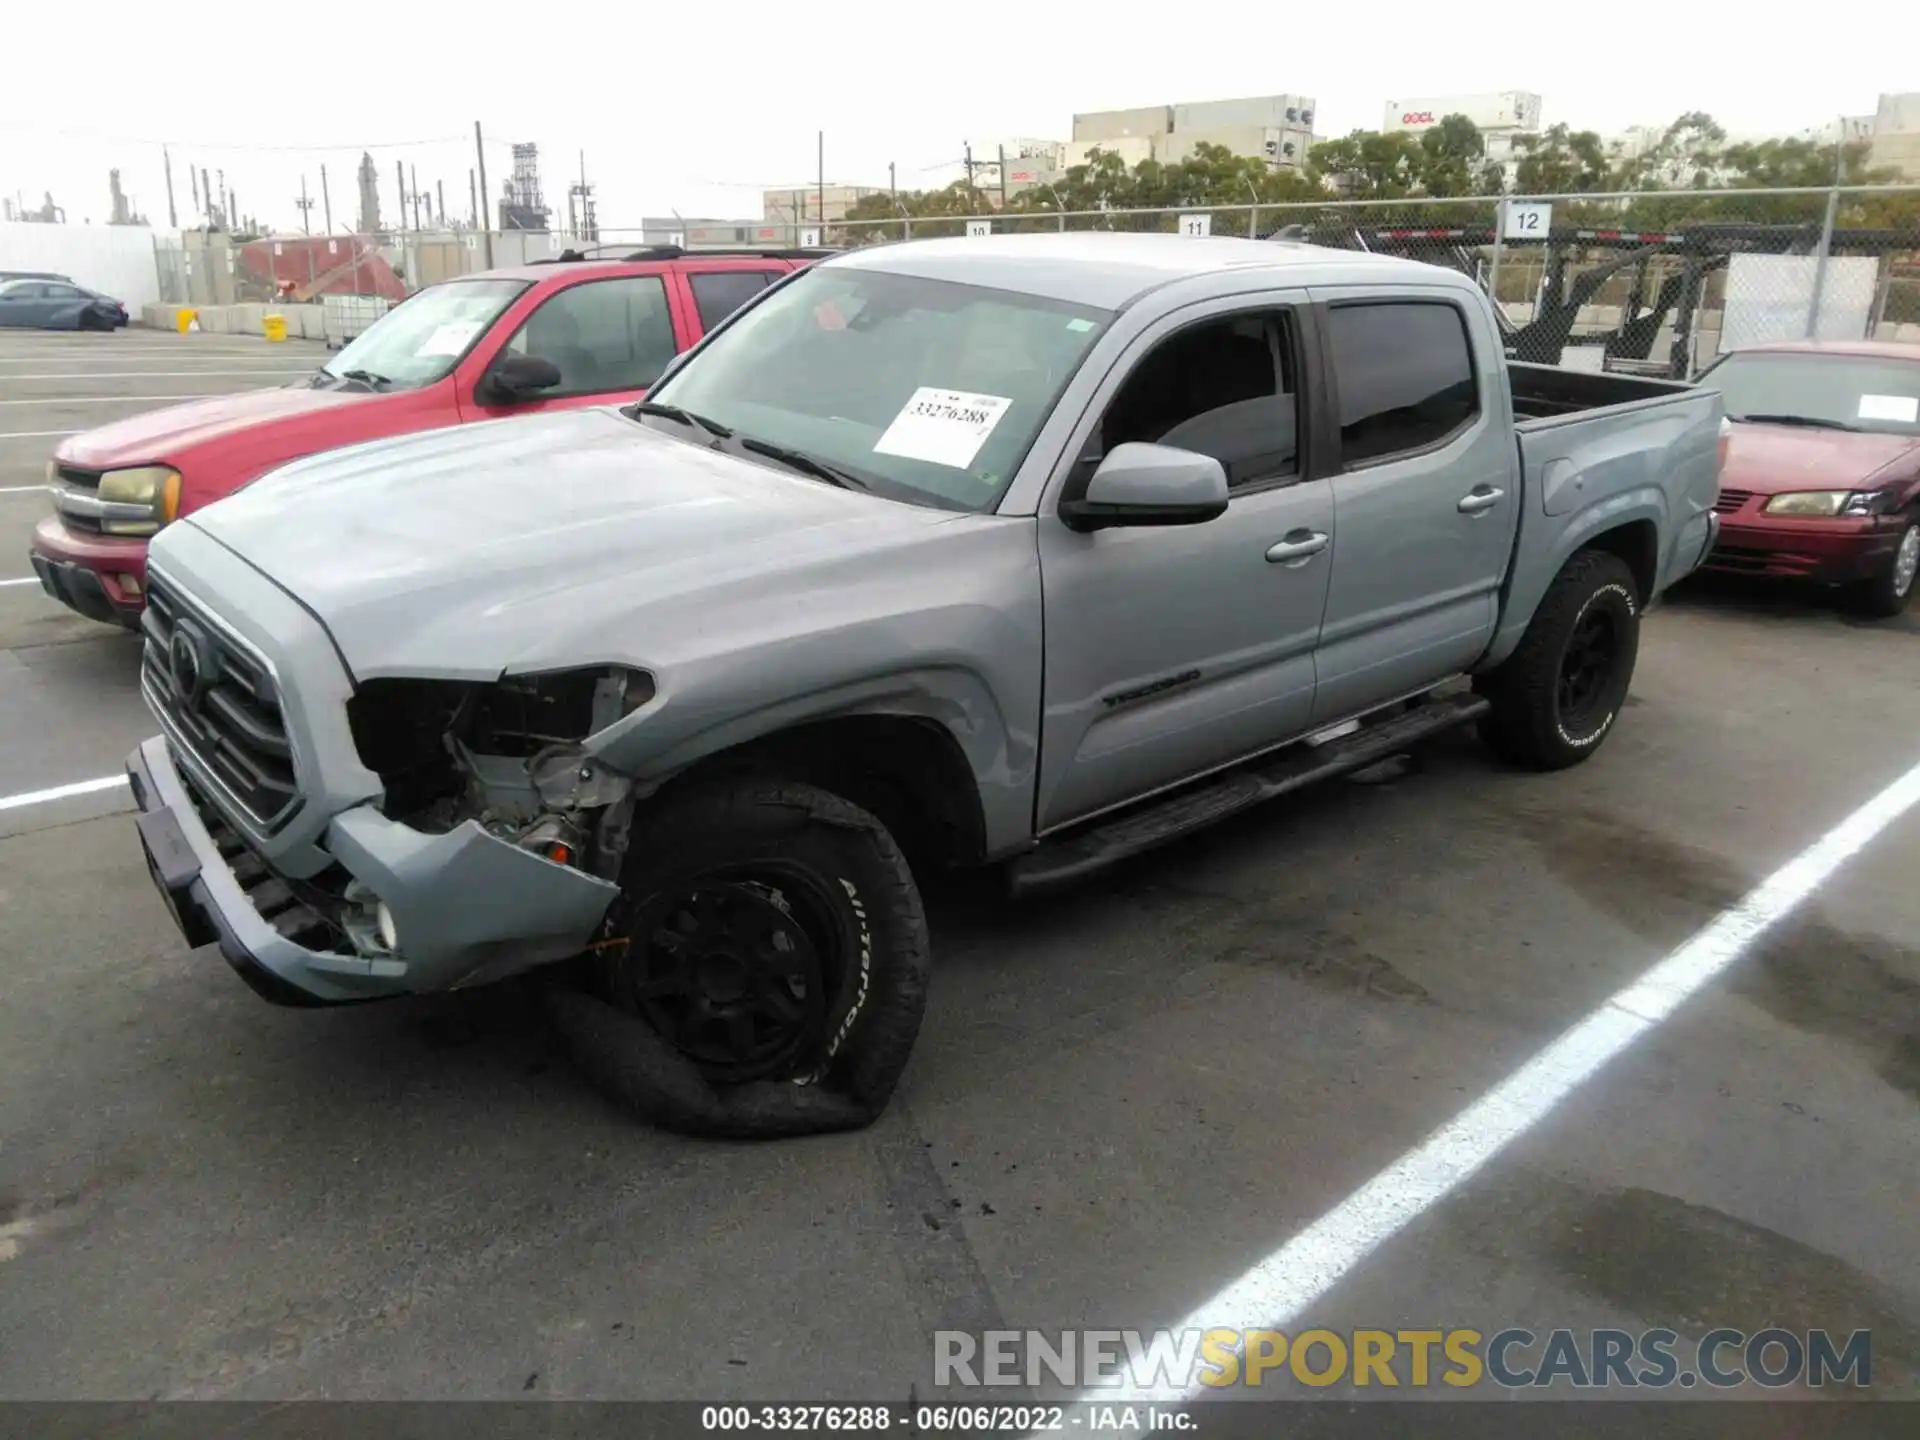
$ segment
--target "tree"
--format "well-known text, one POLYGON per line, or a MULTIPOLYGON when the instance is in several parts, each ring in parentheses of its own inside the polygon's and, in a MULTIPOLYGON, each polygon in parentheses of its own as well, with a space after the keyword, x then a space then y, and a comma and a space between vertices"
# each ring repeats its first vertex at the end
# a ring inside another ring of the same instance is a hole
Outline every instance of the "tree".
POLYGON ((1485 142, 1481 132, 1470 118, 1462 114, 1448 114, 1420 136, 1421 157, 1419 175, 1421 189, 1428 195, 1439 197, 1485 194, 1485 142))
POLYGON ((1705 188, 1711 185, 1720 165, 1726 138, 1725 130, 1707 113, 1693 110, 1676 118, 1648 150, 1623 162, 1615 176, 1614 188, 1660 190, 1683 188, 1705 188))
POLYGON ((1350 199, 1398 198, 1411 194, 1419 184, 1425 153, 1419 141, 1409 132, 1380 132, 1357 130, 1343 138, 1322 142, 1310 150, 1310 168, 1350 199))
POLYGON ((1539 134, 1516 134, 1512 143, 1519 157, 1514 169, 1514 183, 1517 193, 1533 195, 1596 193, 1607 189, 1613 176, 1601 137, 1590 131, 1571 131, 1565 123, 1559 123, 1539 134))

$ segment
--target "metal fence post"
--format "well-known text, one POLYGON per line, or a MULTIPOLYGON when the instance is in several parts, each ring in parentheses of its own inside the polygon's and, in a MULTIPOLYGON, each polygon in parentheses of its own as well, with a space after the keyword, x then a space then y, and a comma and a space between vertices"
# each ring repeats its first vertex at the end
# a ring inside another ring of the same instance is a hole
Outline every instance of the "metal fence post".
POLYGON ((1248 239, 1259 239, 1258 228, 1259 206, 1257 203, 1250 208, 1248 239))
POLYGON ((1489 297, 1496 309, 1500 306, 1499 282, 1507 215, 1508 198, 1503 195, 1496 201, 1492 252, 1489 265, 1488 284, 1489 297))
POLYGON ((1819 322, 1828 262, 1830 255, 1839 199, 1839 189, 1836 184, 1828 193, 1818 249, 1816 253, 1805 336, 1809 339, 1817 339, 1819 322))

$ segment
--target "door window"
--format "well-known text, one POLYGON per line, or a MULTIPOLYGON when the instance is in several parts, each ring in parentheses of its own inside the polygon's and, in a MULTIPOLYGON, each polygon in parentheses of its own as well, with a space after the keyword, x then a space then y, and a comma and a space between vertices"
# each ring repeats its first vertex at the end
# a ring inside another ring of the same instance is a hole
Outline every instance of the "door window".
POLYGON ((1288 318, 1283 311, 1233 315, 1191 326, 1163 340, 1138 364, 1109 405, 1100 425, 1101 453, 1128 441, 1157 443, 1211 455, 1222 463, 1231 487, 1241 488, 1299 474, 1298 392, 1288 318))
POLYGON ((541 393, 541 398, 638 389, 652 385, 678 350, 664 285, 659 276, 626 276, 570 286, 545 301, 524 323, 507 346, 510 351, 549 360, 561 370, 561 384, 541 393))
POLYGON ((777 277, 773 272, 743 269, 697 273, 688 276, 703 332, 712 330, 743 304, 757 295, 777 277))
POLYGON ((1445 302, 1395 302, 1340 305, 1329 311, 1328 322, 1338 400, 1342 464, 1348 468, 1436 447, 1466 427, 1478 413, 1477 388, 1470 345, 1461 311, 1445 302))

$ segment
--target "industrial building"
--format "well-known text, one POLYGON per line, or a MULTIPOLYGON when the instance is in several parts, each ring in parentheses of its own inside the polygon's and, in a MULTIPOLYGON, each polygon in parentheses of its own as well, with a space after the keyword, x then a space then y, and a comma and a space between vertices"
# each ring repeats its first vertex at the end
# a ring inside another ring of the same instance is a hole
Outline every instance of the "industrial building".
POLYGON ((1866 136, 1870 143, 1868 162, 1870 166, 1895 171, 1902 182, 1920 182, 1920 91, 1878 96, 1877 110, 1867 123, 1870 127, 1866 136))
POLYGON ((1466 95, 1424 96, 1389 100, 1385 103, 1381 131, 1417 134, 1433 128, 1449 115, 1462 115, 1473 122, 1486 142, 1485 159, 1504 166, 1516 156, 1515 137, 1539 133, 1542 102, 1538 93, 1515 91, 1466 95))
POLYGON ((864 197, 883 192, 883 187, 848 185, 825 185, 802 182, 789 187, 768 188, 762 191, 762 220, 770 224, 790 227, 812 225, 844 219, 848 211, 864 197))
POLYGON ((1173 165, 1189 158, 1200 143, 1219 145, 1238 155, 1262 159, 1277 169, 1297 169, 1305 166, 1314 137, 1314 98, 1295 94, 1169 104, 1131 109, 1074 114, 1071 141, 1062 148, 1061 169, 1085 164, 1092 150, 1115 154, 1129 166, 1151 159, 1173 165))

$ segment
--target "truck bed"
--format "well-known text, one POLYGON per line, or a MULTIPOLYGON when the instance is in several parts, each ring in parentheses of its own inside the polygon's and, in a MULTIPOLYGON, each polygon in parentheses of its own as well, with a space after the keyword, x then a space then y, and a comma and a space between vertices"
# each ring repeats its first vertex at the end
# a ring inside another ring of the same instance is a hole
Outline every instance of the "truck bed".
POLYGON ((1695 387, 1685 382, 1615 373, 1592 373, 1545 365, 1510 361, 1507 368, 1516 430, 1537 430, 1559 421, 1599 409, 1612 409, 1655 401, 1663 401, 1698 393, 1695 387))

